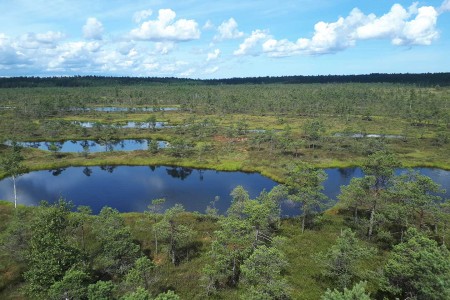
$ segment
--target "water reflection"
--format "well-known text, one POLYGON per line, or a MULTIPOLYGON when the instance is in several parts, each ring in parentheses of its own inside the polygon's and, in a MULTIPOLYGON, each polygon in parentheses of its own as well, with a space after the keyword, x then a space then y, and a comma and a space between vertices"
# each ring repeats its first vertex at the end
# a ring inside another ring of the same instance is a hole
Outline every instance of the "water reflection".
POLYGON ((166 173, 174 178, 178 178, 182 180, 186 179, 192 173, 193 169, 181 167, 169 167, 171 168, 166 168, 166 173))
POLYGON ((107 112, 148 112, 169 111, 175 111, 179 109, 178 107, 92 107, 90 108, 71 108, 71 110, 80 111, 88 111, 107 112))
POLYGON ((91 176, 92 172, 93 172, 91 168, 87 167, 86 166, 83 170, 83 175, 84 173, 87 177, 91 176))
POLYGON ((118 166, 107 165, 103 165, 105 166, 100 166, 100 169, 109 173, 113 173, 113 172, 116 168, 118 166))
POLYGON ((58 169, 49 170, 49 171, 53 176, 57 176, 61 175, 64 170, 66 170, 66 168, 56 168, 58 169))
MULTIPOLYGON (((24 147, 29 147, 49 151, 53 151, 59 153, 77 152, 90 153, 114 151, 125 151, 144 150, 148 150, 149 145, 151 140, 143 139, 128 139, 124 140, 101 140, 97 141, 93 140, 70 141, 56 142, 19 142, 18 144, 24 147)), ((159 150, 165 148, 169 145, 166 141, 157 141, 159 150)))
MULTIPOLYGON (((197 176, 193 176, 195 169, 177 167, 159 166, 150 167, 146 166, 104 166, 100 167, 71 167, 66 169, 57 176, 53 176, 51 172, 45 170, 32 172, 22 175, 17 182, 19 203, 30 205, 37 205, 40 200, 56 201, 61 197, 73 201, 75 205, 88 205, 93 209, 94 213, 98 213, 102 207, 106 205, 114 207, 123 212, 132 211, 144 211, 153 199, 166 198, 165 209, 181 202, 187 210, 204 212, 207 206, 218 195, 221 200, 215 205, 219 212, 224 213, 228 207, 231 200, 229 194, 237 185, 243 185, 249 192, 252 197, 256 197, 263 189, 271 190, 277 183, 259 174, 251 174, 239 172, 219 172, 211 170, 201 170, 202 180, 197 176)), ((12 190, 12 181, 7 178, 0 181, 0 199, 13 199, 12 190)))
MULTIPOLYGON (((124 123, 112 124, 113 127, 118 128, 142 128, 140 129, 153 128, 157 129, 164 128, 171 128, 172 126, 167 125, 167 122, 156 122, 152 123, 146 122, 130 122, 132 121, 124 123)), ((80 122, 76 121, 72 123, 79 126, 80 126, 84 128, 90 128, 103 127, 112 126, 109 124, 105 124, 93 122, 80 122)))
MULTIPOLYGON (((217 196, 221 200, 214 204, 220 213, 224 213, 229 206, 231 199, 229 194, 236 186, 241 185, 248 190, 252 198, 256 197, 264 189, 268 191, 278 184, 259 174, 251 174, 240 172, 222 172, 211 170, 202 170, 179 167, 157 166, 141 166, 137 167, 123 166, 103 166, 99 167, 73 167, 32 172, 19 177, 17 184, 20 204, 37 205, 40 200, 56 201, 61 197, 73 201, 75 205, 89 205, 96 214, 105 205, 111 206, 123 212, 134 211, 144 211, 154 198, 167 198, 164 209, 170 207, 177 203, 183 204, 188 211, 195 211, 204 212, 206 208, 217 196), (200 176, 191 176, 198 173, 200 176)), ((333 200, 340 192, 341 185, 348 185, 352 178, 363 176, 362 170, 358 168, 347 169, 324 169, 328 176, 324 184, 324 193, 333 200)), ((450 171, 425 168, 416 168, 420 173, 430 177, 447 191, 444 197, 450 198, 450 171)), ((7 178, 0 181, 0 199, 13 199, 12 179, 7 178)), ((296 203, 285 201, 282 205, 282 214, 289 216, 296 215, 299 211, 296 203)), ((406 170, 396 170, 397 175, 406 170)))
POLYGON ((360 138, 365 138, 363 137, 372 138, 404 138, 404 136, 400 135, 379 134, 373 134, 355 133, 336 133, 335 132, 334 137, 341 137, 360 138))

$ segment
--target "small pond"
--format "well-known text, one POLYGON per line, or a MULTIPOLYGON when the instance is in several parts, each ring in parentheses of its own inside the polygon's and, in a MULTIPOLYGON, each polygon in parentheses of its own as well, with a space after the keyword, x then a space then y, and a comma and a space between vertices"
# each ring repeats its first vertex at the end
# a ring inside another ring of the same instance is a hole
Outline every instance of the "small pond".
MULTIPOLYGON (((125 123, 113 124, 114 127, 119 128, 151 128, 150 123, 146 122, 127 122, 125 123)), ((105 124, 92 122, 81 122, 75 121, 77 122, 73 122, 73 124, 78 125, 85 128, 92 128, 96 126, 97 123, 101 127, 105 126, 105 124)), ((155 128, 166 128, 173 127, 166 124, 168 123, 164 122, 155 122, 154 127, 155 128)))
MULTIPOLYGON (((205 212, 206 207, 217 196, 221 197, 216 206, 222 214, 228 209, 231 199, 229 194, 236 186, 241 185, 248 190, 252 198, 256 197, 263 189, 269 190, 278 184, 274 181, 257 173, 231 172, 225 172, 177 167, 159 166, 105 166, 101 167, 72 167, 53 170, 34 171, 23 175, 17 180, 19 203, 30 205, 36 205, 43 199, 53 202, 62 197, 72 201, 76 205, 89 205, 96 214, 104 206, 111 206, 122 212, 136 211, 143 212, 154 198, 167 198, 165 208, 181 203, 189 211, 205 212)), ((363 174, 360 168, 349 168, 341 169, 334 168, 325 170, 328 176, 324 186, 324 193, 333 200, 340 192, 341 185, 347 185, 353 177, 361 177, 363 174)), ((450 171, 426 168, 416 168, 420 173, 430 177, 448 191, 444 197, 450 198, 450 171)), ((12 179, 7 178, 0 181, 0 199, 13 199, 12 179)), ((287 201, 282 206, 282 215, 289 216, 298 214, 298 208, 293 204, 287 201)), ((398 174, 405 170, 397 170, 398 174)))
POLYGON ((74 110, 99 111, 97 112, 148 112, 169 111, 175 111, 179 109, 178 107, 92 107, 90 108, 74 108, 74 110))
MULTIPOLYGON (((146 150, 148 149, 149 140, 144 139, 127 139, 123 140, 105 142, 101 142, 93 140, 84 140, 56 142, 20 142, 18 144, 24 147, 28 147, 50 151, 54 146, 56 151, 61 153, 76 152, 82 152, 86 151, 91 153, 113 151, 123 151, 146 150)), ((166 141, 157 141, 159 149, 166 148, 168 144, 166 141)))
POLYGON ((372 134, 354 133, 336 133, 335 132, 334 137, 341 137, 360 138, 365 138, 363 137, 370 138, 389 138, 393 139, 398 138, 403 138, 403 136, 399 135, 380 134, 372 134))

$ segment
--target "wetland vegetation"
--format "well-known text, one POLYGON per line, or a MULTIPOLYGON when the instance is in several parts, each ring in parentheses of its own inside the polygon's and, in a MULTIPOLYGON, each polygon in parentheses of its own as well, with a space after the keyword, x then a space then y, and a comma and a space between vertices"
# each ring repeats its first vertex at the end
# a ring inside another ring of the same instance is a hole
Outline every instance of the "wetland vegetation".
POLYGON ((418 75, 416 81, 409 75, 389 77, 385 82, 362 82, 367 77, 331 77, 325 82, 292 83, 296 78, 208 81, 76 77, 47 79, 31 78, 0 79, 0 179, 0 198, 18 201, 17 209, 7 201, 0 203, 1 254, 0 259, 0 299, 151 299, 202 299, 335 299, 343 292, 378 299, 388 298, 447 299, 450 295, 450 254, 446 247, 450 234, 450 212, 447 200, 450 164, 450 88, 446 85, 445 74, 418 75), (93 194, 73 206, 76 197, 64 194, 63 187, 70 186, 77 193, 92 189, 93 194), (140 144, 126 152, 112 146, 106 151, 93 151, 92 143, 107 150, 108 145, 140 144), (33 201, 48 200, 35 207, 23 205, 29 194, 33 194, 33 201), (164 173, 177 182, 165 182, 151 173, 164 173), (394 170, 409 167, 435 168, 400 172, 394 170), (261 173, 233 175, 212 170, 261 173), (162 193, 146 193, 145 189, 156 189, 167 186, 162 193), (434 259, 418 259, 412 252, 434 259), (103 179, 88 182, 87 178, 97 176, 103 179), (287 202, 293 205, 289 213, 285 213, 287 202), (22 147, 26 143, 34 143, 39 147, 22 147), (203 179, 202 187, 191 182, 203 179))

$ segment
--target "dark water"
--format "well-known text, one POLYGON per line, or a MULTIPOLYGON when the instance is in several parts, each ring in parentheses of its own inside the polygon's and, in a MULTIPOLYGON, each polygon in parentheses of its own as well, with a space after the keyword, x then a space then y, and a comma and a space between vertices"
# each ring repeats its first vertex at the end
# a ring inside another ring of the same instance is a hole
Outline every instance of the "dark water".
POLYGON ((143 112, 167 111, 174 111, 179 109, 176 107, 95 107, 93 108, 89 108, 86 110, 90 110, 102 112, 128 112, 126 111, 138 112, 142 111, 143 112))
MULTIPOLYGON (((148 149, 148 140, 143 139, 141 140, 133 139, 127 140, 111 141, 104 143, 92 140, 71 141, 57 142, 52 143, 50 142, 22 142, 18 144, 24 147, 30 147, 38 149, 43 150, 51 151, 52 147, 56 147, 58 150, 56 151, 61 153, 76 152, 82 152, 85 150, 91 153, 113 151, 123 151, 146 150, 148 149)), ((158 148, 166 148, 168 144, 164 141, 158 141, 158 148)))
POLYGON ((402 138, 405 136, 399 135, 395 135, 377 134, 372 134, 354 133, 348 133, 350 134, 342 133, 335 133, 334 136, 337 137, 342 137, 361 138, 365 138, 363 137, 370 138, 402 138))
MULTIPOLYGON (((252 198, 256 197, 263 189, 269 190, 278 184, 277 183, 257 173, 230 172, 222 172, 211 170, 201 170, 177 167, 119 166, 104 167, 71 167, 64 169, 37 171, 22 175, 17 182, 19 202, 28 205, 37 205, 41 199, 53 202, 61 197, 72 201, 76 205, 89 205, 96 214, 104 206, 111 206, 122 212, 139 211, 145 210, 152 200, 161 197, 167 198, 165 208, 172 206, 176 203, 181 203, 189 211, 195 211, 204 212, 207 206, 217 196, 221 197, 216 206, 222 214, 228 208, 231 199, 229 194, 236 186, 241 185, 249 192, 252 198)), ((324 193, 333 200, 340 192, 340 186, 348 184, 353 177, 359 177, 363 175, 360 168, 350 168, 340 169, 324 169, 329 177, 324 184, 324 193)), ((450 199, 450 172, 438 169, 416 168, 420 173, 430 177, 448 191, 444 196, 450 199)), ((0 199, 8 200, 13 199, 12 181, 7 178, 0 182, 0 199)), ((289 216, 298 214, 298 208, 286 201, 282 206, 282 215, 289 216)))
MULTIPOLYGON (((120 124, 115 124, 114 127, 121 128, 150 128, 150 124, 147 122, 139 122, 141 123, 133 122, 126 122, 128 123, 120 124)), ((72 122, 75 124, 85 128, 92 128, 96 125, 95 124, 94 122, 72 122)), ((166 122, 155 122, 154 127, 157 128, 168 128, 173 126, 168 126, 166 122)), ((105 124, 100 124, 101 128, 105 124)))

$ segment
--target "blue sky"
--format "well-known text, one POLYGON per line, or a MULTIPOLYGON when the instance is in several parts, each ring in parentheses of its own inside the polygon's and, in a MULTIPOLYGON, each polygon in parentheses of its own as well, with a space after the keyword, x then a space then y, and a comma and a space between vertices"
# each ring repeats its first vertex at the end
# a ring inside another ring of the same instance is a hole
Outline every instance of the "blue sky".
POLYGON ((425 72, 450 72, 450 0, 433 1, 343 0, 238 0, 207 1, 191 0, 176 1, 140 0, 0 0, 0 76, 108 75, 129 76, 168 76, 198 78, 212 78, 297 75, 425 72))

